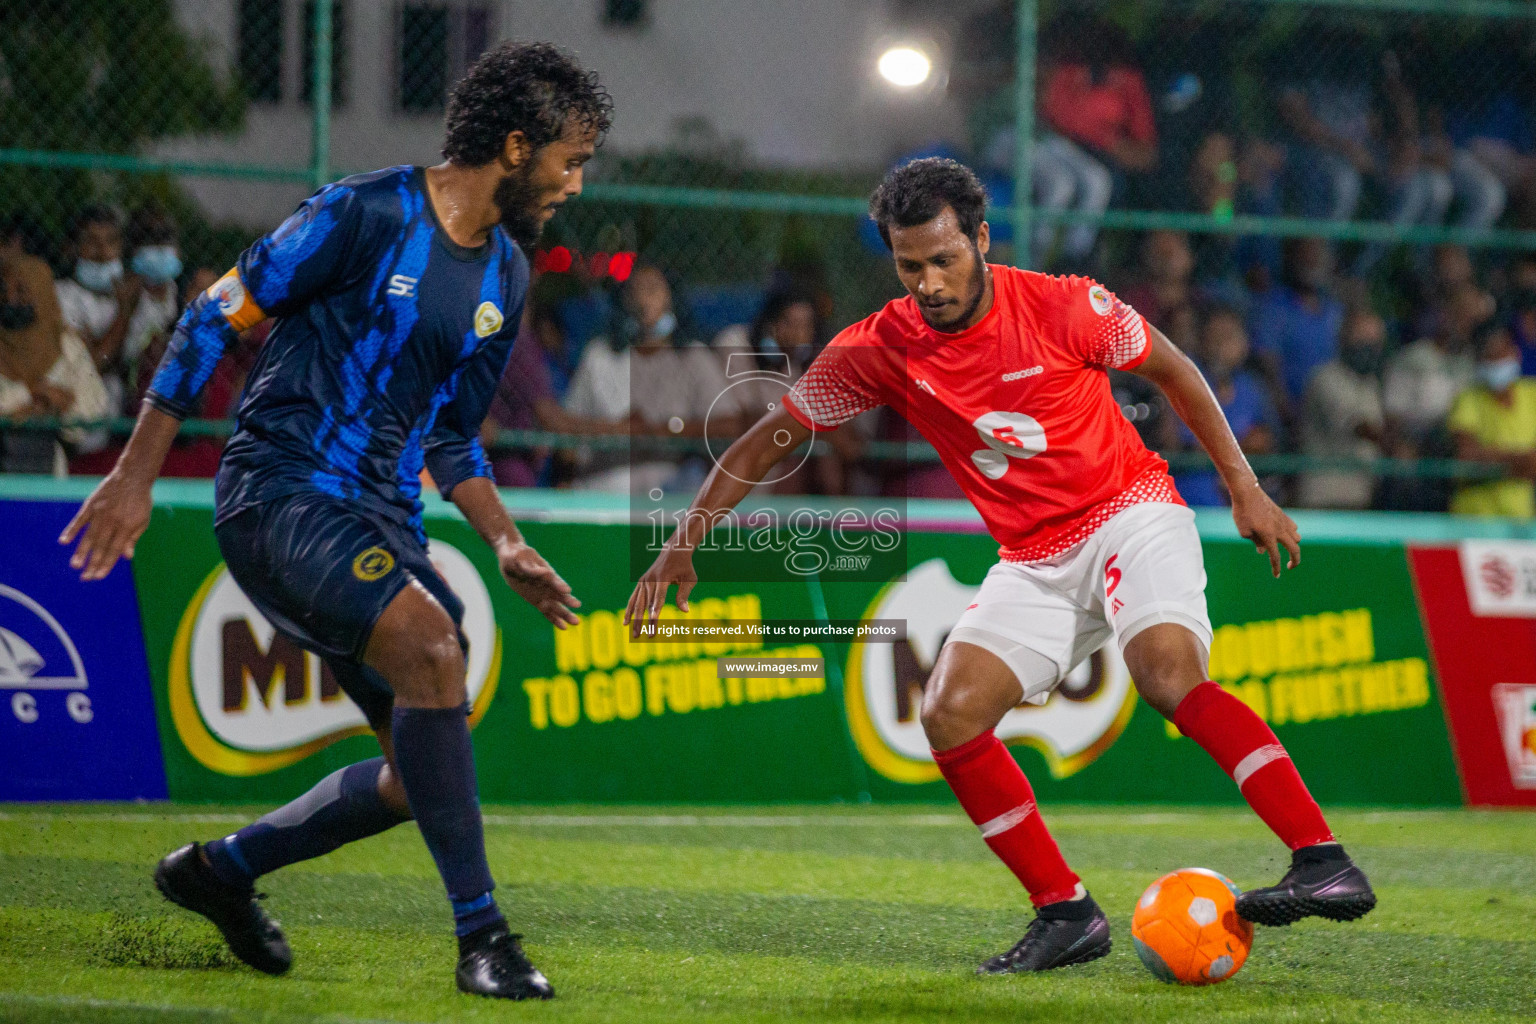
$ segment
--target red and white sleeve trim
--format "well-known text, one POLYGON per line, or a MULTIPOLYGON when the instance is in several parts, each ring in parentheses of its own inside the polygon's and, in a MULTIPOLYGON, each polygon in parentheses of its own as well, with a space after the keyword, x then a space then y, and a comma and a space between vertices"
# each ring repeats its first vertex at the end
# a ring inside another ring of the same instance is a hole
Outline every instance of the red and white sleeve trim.
POLYGON ((1101 317, 1089 344, 1089 357, 1092 362, 1111 368, 1130 370, 1141 364, 1150 352, 1151 347, 1144 319, 1130 306, 1114 296, 1108 313, 1101 317))
POLYGON ((805 373, 792 387, 785 399, 786 406, 801 423, 813 429, 829 429, 834 428, 881 404, 879 399, 866 393, 846 378, 834 362, 819 358, 812 363, 805 373))

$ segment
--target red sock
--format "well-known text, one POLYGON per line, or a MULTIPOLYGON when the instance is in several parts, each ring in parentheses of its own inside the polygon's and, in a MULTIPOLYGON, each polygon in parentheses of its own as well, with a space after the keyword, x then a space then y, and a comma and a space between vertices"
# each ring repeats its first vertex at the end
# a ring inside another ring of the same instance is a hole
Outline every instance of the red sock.
POLYGON ((943 752, 934 751, 935 761, 970 818, 981 830, 985 842, 1024 885, 1036 907, 1072 898, 1080 878, 1067 865, 1035 806, 1033 791, 1019 766, 992 732, 988 732, 962 745, 943 752))
POLYGON ((1253 811, 1293 850, 1334 839, 1317 803, 1312 798, 1290 758, 1271 729, 1248 706, 1212 682, 1205 682, 1190 692, 1177 707, 1172 722, 1186 736, 1198 743, 1234 780, 1253 811))

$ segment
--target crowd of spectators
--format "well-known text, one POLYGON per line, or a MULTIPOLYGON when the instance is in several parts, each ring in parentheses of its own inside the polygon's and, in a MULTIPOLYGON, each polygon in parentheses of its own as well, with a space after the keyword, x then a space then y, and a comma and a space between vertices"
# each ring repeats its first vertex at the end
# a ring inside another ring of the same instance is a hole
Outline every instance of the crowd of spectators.
MULTIPOLYGON (((1048 271, 1091 274, 1116 291, 1202 367, 1242 446, 1251 456, 1302 455, 1261 480, 1278 500, 1304 507, 1451 511, 1532 517, 1536 473, 1536 256, 1513 251, 1307 236, 1104 232, 1093 222, 1047 215, 1021 240, 1001 218, 993 237, 1048 271), (1422 470, 1449 460, 1488 464, 1487 479, 1386 471, 1415 461, 1422 470)), ((1525 36, 1479 30, 1475 73, 1420 20, 1372 37, 1314 13, 1282 33, 1239 21, 1268 16, 1263 6, 1221 5, 1216 9, 1162 10, 1132 36, 1110 19, 1070 9, 1040 34, 1032 198, 1042 210, 1099 215, 1115 206, 1231 217, 1245 214, 1386 222, 1402 230, 1428 226, 1536 228, 1536 86, 1525 36)), ((692 492, 710 466, 709 452, 771 407, 836 330, 825 274, 803 266, 777 271, 729 318, 698 316, 706 286, 674 278, 665 265, 625 263, 621 276, 567 259, 536 282, 483 436, 500 484, 655 494, 692 492), (552 445, 549 433, 582 439, 552 445)), ((34 226, 14 219, 0 226, 0 418, 93 419, 133 416, 183 305, 214 280, 212 270, 183 266, 176 224, 161 208, 78 210, 65 239, 41 240, 34 226)), ((953 480, 933 461, 878 457, 918 438, 891 413, 868 413, 818 441, 811 456, 765 488, 785 493, 960 496, 953 480)), ((942 148, 977 167, 1000 202, 1007 203, 1016 148, 1011 2, 975 19, 954 66, 951 89, 970 111, 968 147, 952 139, 942 148)), ((1222 482, 1199 462, 1196 442, 1146 380, 1114 373, 1113 393, 1148 444, 1173 460, 1180 491, 1191 504, 1223 504, 1222 482)), ((0 428, 0 471, 103 473, 112 465, 122 433, 61 427, 44 432, 0 428)), ((249 331, 216 371, 197 414, 210 420, 230 417, 266 325, 249 331)), ((215 437, 180 440, 166 468, 171 475, 212 475, 220 447, 215 437)))
MULTIPOLYGON (((1536 315, 1536 255, 1491 259, 1480 268, 1463 246, 1441 245, 1428 255, 1422 276, 1390 301, 1375 300, 1363 281, 1338 272, 1331 242, 1314 237, 1287 240, 1277 280, 1262 289, 1240 292, 1196 280, 1189 240, 1179 232, 1158 231, 1143 237, 1141 267, 1125 271, 1122 292, 1202 368, 1243 449, 1252 456, 1287 453, 1311 457, 1303 472, 1267 476, 1262 483, 1281 500, 1303 508, 1437 511, 1530 517, 1536 469, 1536 424, 1529 406, 1536 382, 1524 375, 1536 364, 1531 328, 1536 315), (1380 475, 1357 468, 1359 460, 1454 460, 1488 464, 1501 480, 1455 484, 1434 475, 1380 475)), ((1159 393, 1132 374, 1113 374, 1115 394, 1150 446, 1177 458, 1197 451, 1194 439, 1168 411, 1159 393)), ((1225 504, 1219 480, 1207 471, 1176 473, 1180 491, 1191 504, 1225 504)))
MULTIPOLYGON (((1418 510, 1532 517, 1536 502, 1536 255, 1498 256, 1444 244, 1424 254, 1406 288, 1385 293, 1338 267, 1335 244, 1315 236, 1287 239, 1274 278, 1209 275, 1188 235, 1163 229, 1143 234, 1134 259, 1100 276, 1201 366, 1243 449, 1252 456, 1290 453, 1311 457, 1297 472, 1265 473, 1262 482, 1278 499, 1305 508, 1418 510), (1456 460, 1493 466, 1487 480, 1376 473, 1357 460, 1456 460)), ((545 273, 534 284, 509 366, 493 401, 483 436, 499 484, 639 493, 691 493, 711 465, 700 440, 716 449, 775 403, 834 332, 825 285, 815 273, 780 271, 765 285, 751 321, 706 327, 687 311, 687 289, 654 263, 641 263, 621 282, 545 273), (574 446, 505 431, 540 431, 586 438, 574 446)), ((182 266, 175 224, 158 208, 138 209, 124 222, 108 207, 82 209, 68 234, 66 275, 57 280, 15 222, 0 232, 0 417, 96 420, 134 415, 184 303, 213 282, 212 270, 182 266)), ((875 411, 820 439, 811 457, 764 489, 784 493, 958 497, 955 483, 933 462, 870 457, 870 442, 918 439, 896 416, 875 411)), ((1227 500, 1218 477, 1198 465, 1196 441, 1150 384, 1133 374, 1114 373, 1113 393, 1150 446, 1174 459, 1179 490, 1192 505, 1219 505, 1227 500)), ((95 474, 111 468, 122 433, 58 425, 46 431, 0 428, 0 472, 95 474)), ((265 336, 265 325, 248 332, 215 372, 198 414, 211 420, 231 416, 250 365, 265 336)), ((180 440, 166 466, 169 475, 212 476, 220 450, 216 437, 180 440)))
MULTIPOLYGON (((103 421, 134 416, 185 303, 214 282, 214 272, 182 264, 176 223, 160 206, 136 208, 125 220, 112 206, 90 205, 78 211, 56 249, 31 221, 15 215, 0 224, 0 418, 13 421, 103 421), (65 274, 57 279, 48 255, 62 264, 65 274)), ((57 425, 49 429, 0 428, 0 472, 101 474, 110 470, 122 445, 122 432, 57 425)), ((244 374, 265 335, 265 326, 248 333, 219 367, 204 395, 198 414, 215 420, 229 416, 243 386, 244 374)), ((166 476, 212 476, 222 447, 217 439, 191 436, 177 442, 166 463, 166 476)))

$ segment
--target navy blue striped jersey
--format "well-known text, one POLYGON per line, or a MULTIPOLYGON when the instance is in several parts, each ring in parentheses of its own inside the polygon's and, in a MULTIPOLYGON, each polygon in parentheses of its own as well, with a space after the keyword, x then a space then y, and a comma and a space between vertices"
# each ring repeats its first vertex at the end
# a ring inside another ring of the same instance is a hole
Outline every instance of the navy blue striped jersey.
POLYGON ((236 266, 187 308, 146 398, 161 411, 183 419, 237 333, 271 316, 277 320, 250 373, 237 412, 236 430, 225 449, 216 478, 216 523, 270 499, 299 492, 324 492, 421 531, 420 472, 425 465, 444 496, 466 478, 492 475, 477 436, 516 336, 529 279, 527 259, 499 227, 479 249, 465 249, 449 239, 432 208, 422 167, 396 167, 344 179, 319 191, 276 229, 243 252, 236 266))

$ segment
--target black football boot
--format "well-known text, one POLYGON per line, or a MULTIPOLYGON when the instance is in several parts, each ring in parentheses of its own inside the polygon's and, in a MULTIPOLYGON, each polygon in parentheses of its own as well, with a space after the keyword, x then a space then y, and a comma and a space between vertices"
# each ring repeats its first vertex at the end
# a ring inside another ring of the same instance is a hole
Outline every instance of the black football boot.
POLYGON ((1277 885, 1243 892, 1236 900, 1237 913, 1248 921, 1269 926, 1285 926, 1308 916, 1318 916, 1336 921, 1350 921, 1362 917, 1376 905, 1376 898, 1367 878, 1337 843, 1326 843, 1293 851, 1291 868, 1277 885))
POLYGON ((169 901, 203 916, 217 927, 232 952, 244 963, 264 973, 280 975, 291 967, 292 953, 279 924, 264 912, 257 901, 265 897, 248 887, 233 886, 221 880, 203 860, 199 843, 193 843, 172 852, 159 862, 154 873, 155 886, 169 901))
POLYGON ((461 940, 461 953, 456 972, 457 985, 460 991, 476 995, 514 1000, 552 999, 555 991, 543 974, 532 965, 519 945, 520 935, 509 933, 503 925, 494 925, 461 940))
POLYGON ((1022 939, 1008 951, 987 961, 977 969, 977 974, 1000 974, 1043 971, 1086 963, 1107 955, 1111 948, 1109 921, 1090 895, 1080 900, 1059 902, 1040 908, 1022 939))

